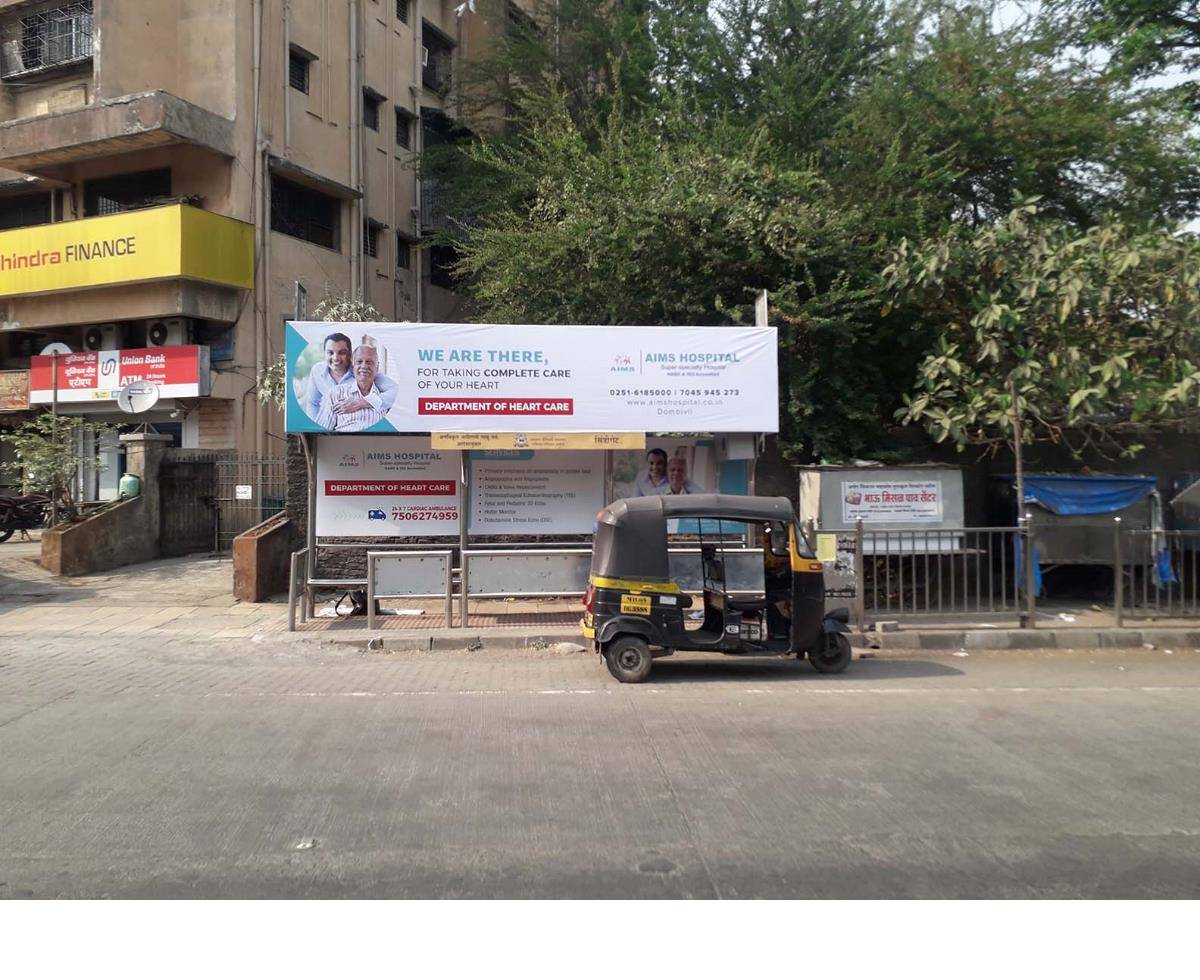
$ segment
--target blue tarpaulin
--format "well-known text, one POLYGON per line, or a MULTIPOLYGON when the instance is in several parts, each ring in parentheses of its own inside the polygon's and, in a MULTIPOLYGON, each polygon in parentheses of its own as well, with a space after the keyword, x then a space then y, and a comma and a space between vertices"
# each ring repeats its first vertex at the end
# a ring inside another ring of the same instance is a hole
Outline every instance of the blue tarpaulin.
POLYGON ((1117 512, 1138 503, 1155 490, 1157 481, 1154 477, 1132 476, 1127 477, 1107 476, 1060 476, 1030 475, 1025 477, 1025 503, 1036 503, 1057 515, 1093 515, 1117 512))

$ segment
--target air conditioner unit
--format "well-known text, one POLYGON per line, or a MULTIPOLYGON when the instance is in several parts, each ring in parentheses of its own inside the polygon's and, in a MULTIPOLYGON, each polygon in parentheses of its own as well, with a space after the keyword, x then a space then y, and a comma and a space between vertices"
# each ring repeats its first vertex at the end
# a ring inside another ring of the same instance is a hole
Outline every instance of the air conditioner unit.
POLYGON ((83 336, 83 348, 88 351, 96 351, 115 350, 119 349, 119 332, 117 324, 97 324, 84 329, 83 336))
POLYGON ((185 318, 175 317, 148 321, 146 334, 148 347, 181 346, 189 343, 189 323, 185 318))
POLYGON ((426 46, 422 46, 422 67, 428 67, 429 63, 429 50, 426 46))

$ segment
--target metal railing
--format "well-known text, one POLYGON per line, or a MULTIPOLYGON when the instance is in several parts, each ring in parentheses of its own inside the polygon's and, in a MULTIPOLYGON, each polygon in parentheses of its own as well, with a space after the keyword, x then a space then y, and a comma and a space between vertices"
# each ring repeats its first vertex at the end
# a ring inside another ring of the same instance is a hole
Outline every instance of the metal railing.
POLYGON ((1114 521, 1114 605, 1118 626, 1123 625, 1124 618, 1188 618, 1200 616, 1200 530, 1155 531, 1144 529, 1122 529, 1119 521, 1114 521))
POLYGON ((419 551, 372 551, 367 554, 367 629, 376 628, 376 599, 381 598, 444 598, 444 614, 447 627, 453 627, 453 551, 447 549, 419 551))
POLYGON ((1023 610, 1025 571, 1019 567, 1024 550, 1020 543, 1026 532, 1022 528, 987 527, 920 530, 855 530, 855 574, 857 607, 860 619, 868 615, 1007 613, 1020 614, 1023 610))

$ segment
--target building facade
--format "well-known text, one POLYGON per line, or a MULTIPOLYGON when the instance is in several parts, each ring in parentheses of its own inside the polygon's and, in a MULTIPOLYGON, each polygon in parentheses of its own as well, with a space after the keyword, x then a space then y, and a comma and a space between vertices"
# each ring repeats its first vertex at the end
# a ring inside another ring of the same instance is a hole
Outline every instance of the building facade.
MULTIPOLYGON (((187 448, 229 449, 269 456, 282 456, 283 418, 256 398, 256 377, 282 352, 284 321, 307 315, 326 294, 358 294, 393 320, 456 320, 462 309, 449 280, 448 257, 420 243, 439 221, 437 188, 418 176, 414 162, 421 147, 446 136, 456 115, 461 64, 484 49, 505 23, 447 0, 0 0, 0 412, 22 411, 22 372, 35 410, 53 400, 58 411, 128 422, 117 406, 115 385, 151 365, 142 376, 159 378, 164 397, 143 418, 187 448), (55 341, 71 349, 50 368, 37 355, 55 341)), ((81 489, 102 499, 114 492, 119 465, 81 489)))

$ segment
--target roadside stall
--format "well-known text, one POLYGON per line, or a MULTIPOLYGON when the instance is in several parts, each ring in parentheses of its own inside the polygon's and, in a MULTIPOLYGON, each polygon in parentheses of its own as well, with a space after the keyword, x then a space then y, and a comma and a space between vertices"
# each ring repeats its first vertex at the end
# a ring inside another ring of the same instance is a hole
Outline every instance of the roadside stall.
MULTIPOLYGON (((293 605, 301 597, 300 617, 310 613, 316 592, 355 588, 372 594, 375 575, 388 578, 387 597, 457 597, 461 624, 474 598, 583 595, 597 512, 618 497, 752 492, 753 459, 759 434, 778 431, 776 331, 768 327, 607 327, 441 324, 289 323, 287 329, 287 430, 300 435, 306 452, 309 504, 306 547, 293 558, 293 605), (327 573, 329 553, 340 550, 355 552, 365 571, 348 575, 327 573)), ((698 563, 683 542, 700 524, 682 518, 669 528, 679 543, 671 560, 698 563)))

